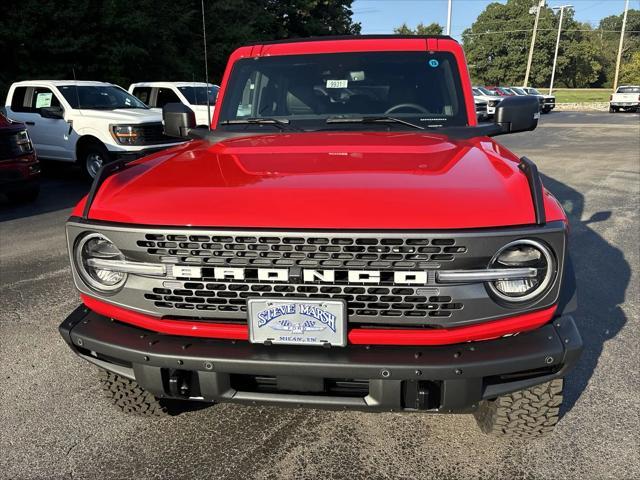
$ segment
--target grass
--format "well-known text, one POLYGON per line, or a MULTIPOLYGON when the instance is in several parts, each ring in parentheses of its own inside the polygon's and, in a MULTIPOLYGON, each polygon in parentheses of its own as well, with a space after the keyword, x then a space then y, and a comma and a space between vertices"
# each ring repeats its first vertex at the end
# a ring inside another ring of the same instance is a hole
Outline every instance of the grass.
MULTIPOLYGON (((608 102, 612 91, 611 89, 577 89, 560 88, 554 89, 553 93, 556 97, 556 102, 560 103, 598 102, 608 102)), ((541 93, 548 94, 548 88, 546 89, 538 89, 541 93)))

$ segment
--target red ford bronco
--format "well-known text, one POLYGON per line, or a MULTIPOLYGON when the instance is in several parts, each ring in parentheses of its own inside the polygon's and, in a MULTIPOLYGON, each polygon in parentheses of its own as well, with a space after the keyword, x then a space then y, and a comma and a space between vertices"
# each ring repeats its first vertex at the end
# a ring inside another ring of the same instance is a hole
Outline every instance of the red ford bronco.
POLYGON ((99 367, 105 392, 126 412, 166 414, 172 399, 212 402, 267 403, 300 407, 442 413, 474 413, 482 430, 495 435, 534 436, 551 431, 559 417, 564 375, 577 362, 583 343, 570 313, 575 307, 575 280, 567 249, 568 223, 560 204, 542 185, 535 164, 508 151, 490 137, 535 129, 539 117, 536 97, 508 97, 497 107, 494 124, 478 126, 467 68, 461 46, 449 37, 362 36, 275 42, 242 47, 231 55, 210 129, 197 129, 193 112, 183 104, 168 104, 163 111, 166 134, 190 138, 191 142, 133 161, 106 164, 66 225, 74 281, 84 303, 61 324, 60 333, 76 354, 99 367))

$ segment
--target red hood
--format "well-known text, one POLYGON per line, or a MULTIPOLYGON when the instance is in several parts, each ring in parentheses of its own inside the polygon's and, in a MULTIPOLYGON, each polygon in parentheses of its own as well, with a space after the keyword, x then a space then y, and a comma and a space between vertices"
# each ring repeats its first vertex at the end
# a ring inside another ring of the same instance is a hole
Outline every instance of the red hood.
POLYGON ((96 197, 89 218, 124 223, 179 226, 338 229, 455 229, 529 224, 535 221, 529 186, 525 177, 519 170, 512 154, 486 138, 456 141, 439 135, 416 133, 327 132, 322 133, 266 135, 233 139, 213 145, 200 141, 163 151, 133 165, 106 181, 96 197))

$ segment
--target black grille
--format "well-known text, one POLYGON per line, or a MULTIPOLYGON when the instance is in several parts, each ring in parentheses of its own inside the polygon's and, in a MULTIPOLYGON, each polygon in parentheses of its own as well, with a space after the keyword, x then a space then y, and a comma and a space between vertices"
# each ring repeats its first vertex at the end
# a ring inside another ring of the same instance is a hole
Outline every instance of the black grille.
POLYGON ((172 137, 169 137, 164 134, 162 123, 145 123, 147 124, 142 124, 138 127, 142 130, 142 143, 146 145, 157 144, 161 144, 175 142, 179 142, 183 140, 172 137))
POLYGON ((453 301, 451 297, 437 295, 437 289, 426 287, 407 286, 399 287, 372 286, 296 284, 282 283, 198 282, 185 282, 180 288, 154 288, 152 293, 147 293, 143 296, 161 311, 177 309, 193 315, 205 311, 230 312, 246 312, 246 302, 248 298, 264 296, 268 297, 344 299, 347 303, 349 316, 367 317, 450 317, 452 312, 463 308, 462 303, 453 301))
POLYGON ((337 237, 288 237, 277 236, 175 235, 147 234, 143 240, 137 240, 137 246, 144 248, 147 253, 166 263, 181 263, 200 265, 266 268, 271 267, 341 268, 402 269, 423 269, 432 268, 443 262, 451 262, 457 255, 467 253, 466 246, 457 244, 453 238, 449 239, 364 237, 353 238, 337 237))

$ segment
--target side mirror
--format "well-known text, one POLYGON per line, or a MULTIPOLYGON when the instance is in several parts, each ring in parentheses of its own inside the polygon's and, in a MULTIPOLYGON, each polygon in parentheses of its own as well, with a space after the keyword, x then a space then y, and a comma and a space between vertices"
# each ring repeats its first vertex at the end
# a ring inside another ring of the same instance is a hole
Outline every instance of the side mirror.
POLYGON ((495 135, 514 133, 534 130, 537 126, 540 115, 539 110, 539 101, 536 97, 530 96, 512 96, 503 98, 496 108, 494 121, 502 130, 495 135))
POLYGON ((41 117, 45 118, 54 119, 64 119, 64 110, 60 107, 44 107, 39 109, 41 117))
POLYGON ((196 125, 195 113, 187 106, 181 103, 168 103, 163 108, 163 114, 164 134, 171 137, 178 137, 187 138, 189 134, 190 130, 194 129, 196 125))

